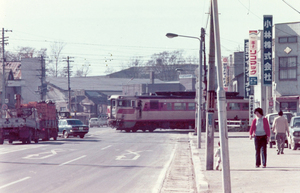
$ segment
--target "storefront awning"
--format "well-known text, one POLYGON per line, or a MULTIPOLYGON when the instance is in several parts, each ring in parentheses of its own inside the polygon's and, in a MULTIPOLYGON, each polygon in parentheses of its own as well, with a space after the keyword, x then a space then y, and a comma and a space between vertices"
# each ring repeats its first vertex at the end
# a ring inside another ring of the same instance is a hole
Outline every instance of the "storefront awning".
POLYGON ((295 100, 299 99, 299 95, 295 95, 297 96, 282 96, 275 98, 278 100, 295 100))

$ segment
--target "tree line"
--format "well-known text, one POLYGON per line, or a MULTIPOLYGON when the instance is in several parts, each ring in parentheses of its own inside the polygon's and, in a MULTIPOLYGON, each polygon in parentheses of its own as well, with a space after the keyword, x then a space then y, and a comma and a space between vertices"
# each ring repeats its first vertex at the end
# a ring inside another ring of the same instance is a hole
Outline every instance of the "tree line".
MULTIPOLYGON (((151 55, 150 59, 145 60, 143 57, 135 56, 131 57, 127 64, 122 64, 122 70, 125 74, 128 73, 128 77, 133 78, 144 78, 149 75, 149 72, 152 71, 155 73, 155 77, 165 81, 176 80, 178 79, 178 73, 181 73, 181 69, 177 67, 184 64, 198 64, 198 59, 194 57, 183 57, 183 50, 177 50, 175 51, 165 51, 151 55)), ((62 42, 53 42, 51 46, 50 54, 48 56, 47 51, 46 47, 39 50, 31 47, 18 47, 15 52, 7 51, 5 53, 5 61, 21 61, 21 58, 27 58, 42 57, 46 59, 46 75, 53 77, 63 77, 67 76, 66 70, 64 68, 66 65, 66 61, 62 60, 62 52, 66 44, 62 42)), ((74 72, 71 72, 71 76, 80 77, 86 77, 90 72, 90 64, 87 62, 74 72)), ((108 74, 115 72, 115 70, 111 68, 107 67, 105 73, 108 74)))

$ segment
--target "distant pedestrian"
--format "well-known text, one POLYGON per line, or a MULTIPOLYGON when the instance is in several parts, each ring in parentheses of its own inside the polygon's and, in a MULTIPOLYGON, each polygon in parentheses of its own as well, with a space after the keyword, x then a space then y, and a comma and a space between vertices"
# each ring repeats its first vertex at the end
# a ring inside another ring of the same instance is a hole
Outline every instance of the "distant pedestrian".
POLYGON ((249 135, 250 133, 250 139, 254 138, 255 149, 256 153, 255 152, 256 164, 256 168, 260 167, 261 163, 261 157, 262 159, 263 168, 267 167, 266 166, 267 158, 267 144, 269 140, 270 136, 270 129, 268 121, 264 116, 263 118, 263 111, 261 108, 257 108, 253 111, 256 116, 251 125, 249 135))
POLYGON ((217 159, 216 166, 216 170, 221 170, 220 166, 221 162, 221 153, 220 144, 220 140, 218 143, 218 147, 215 152, 215 156, 217 159))
POLYGON ((286 138, 286 133, 287 133, 289 137, 289 128, 287 119, 283 116, 283 112, 280 110, 278 113, 279 116, 275 118, 272 127, 272 129, 275 134, 276 141, 277 145, 277 155, 282 154, 284 154, 284 146, 286 138))

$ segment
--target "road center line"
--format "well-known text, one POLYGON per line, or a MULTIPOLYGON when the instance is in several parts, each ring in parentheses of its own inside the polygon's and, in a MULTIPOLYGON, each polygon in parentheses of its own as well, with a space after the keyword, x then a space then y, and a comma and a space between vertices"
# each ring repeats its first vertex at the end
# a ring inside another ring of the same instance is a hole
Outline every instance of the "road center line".
POLYGON ((87 156, 85 155, 82 156, 77 158, 63 163, 58 166, 62 166, 72 162, 83 158, 87 156))
POLYGON ((109 146, 103 148, 100 150, 104 150, 112 146, 113 145, 109 145, 109 146))
POLYGON ((15 181, 5 185, 1 186, 0 185, 0 189, 3 189, 4 188, 12 185, 26 180, 32 177, 25 177, 25 178, 15 181))

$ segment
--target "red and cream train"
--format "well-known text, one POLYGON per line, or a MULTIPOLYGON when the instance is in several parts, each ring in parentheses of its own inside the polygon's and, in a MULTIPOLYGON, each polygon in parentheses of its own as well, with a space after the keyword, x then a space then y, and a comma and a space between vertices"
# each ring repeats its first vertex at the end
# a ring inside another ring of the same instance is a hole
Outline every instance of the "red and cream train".
MULTIPOLYGON (((109 99, 107 112, 108 116, 108 123, 111 127, 128 132, 135 132, 138 130, 153 132, 156 128, 165 129, 195 129, 195 112, 196 108, 195 97, 195 92, 156 92, 155 94, 144 96, 132 96, 112 95, 109 99)), ((227 120, 234 119, 245 120, 249 119, 249 103, 247 100, 239 99, 227 99, 227 120)), ((217 109, 215 112, 214 119, 217 119, 217 109)))

